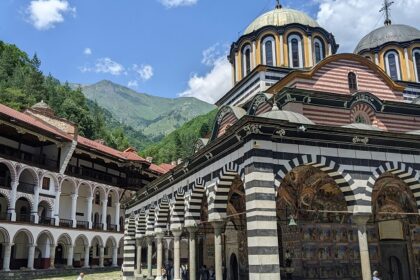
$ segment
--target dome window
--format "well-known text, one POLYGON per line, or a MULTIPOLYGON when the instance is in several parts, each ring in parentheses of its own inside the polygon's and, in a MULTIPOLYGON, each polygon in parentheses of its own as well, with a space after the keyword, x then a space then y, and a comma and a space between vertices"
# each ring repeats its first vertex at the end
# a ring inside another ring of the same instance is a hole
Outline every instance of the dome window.
POLYGON ((314 52, 315 64, 319 63, 320 61, 324 59, 324 48, 322 43, 320 39, 316 38, 314 41, 314 52))
POLYGON ((261 52, 262 58, 262 63, 265 65, 271 66, 275 66, 276 65, 275 60, 276 62, 275 42, 274 38, 270 36, 270 37, 265 38, 262 42, 262 54, 261 52))
POLYGON ((386 71, 389 76, 394 80, 401 80, 401 75, 400 68, 399 59, 398 55, 396 51, 389 51, 385 56, 386 71))
POLYGON ((290 36, 289 36, 288 40, 289 54, 289 63, 291 68, 303 68, 303 59, 302 42, 301 38, 297 35, 295 34, 290 36))
POLYGON ((419 82, 420 82, 420 49, 415 49, 413 53, 413 60, 415 69, 416 81, 419 82))
POLYGON ((242 62, 243 60, 243 78, 251 72, 251 48, 248 44, 242 51, 243 55, 242 62))
POLYGON ((356 92, 358 90, 357 77, 355 73, 353 72, 349 72, 348 75, 348 83, 350 92, 356 92))

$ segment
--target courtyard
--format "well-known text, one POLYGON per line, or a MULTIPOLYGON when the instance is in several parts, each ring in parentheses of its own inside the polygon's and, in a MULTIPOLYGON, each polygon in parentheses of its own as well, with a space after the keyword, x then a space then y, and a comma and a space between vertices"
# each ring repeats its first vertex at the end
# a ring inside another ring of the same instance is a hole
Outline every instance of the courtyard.
MULTIPOLYGON (((119 271, 115 271, 113 272, 107 272, 101 273, 87 274, 85 275, 84 280, 100 280, 98 279, 107 280, 120 280, 122 276, 121 272, 119 271)), ((42 278, 35 278, 38 280, 73 280, 77 279, 77 274, 73 275, 60 277, 42 278)))

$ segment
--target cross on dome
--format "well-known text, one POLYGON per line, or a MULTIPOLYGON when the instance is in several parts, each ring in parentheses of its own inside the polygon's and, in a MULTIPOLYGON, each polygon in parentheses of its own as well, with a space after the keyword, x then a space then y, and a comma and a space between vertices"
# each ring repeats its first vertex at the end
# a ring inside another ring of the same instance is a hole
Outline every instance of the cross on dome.
POLYGON ((384 2, 383 6, 380 11, 381 12, 385 12, 385 20, 384 24, 387 25, 391 25, 390 13, 392 4, 394 4, 394 1, 384 0, 384 2))
POLYGON ((282 7, 281 3, 280 5, 280 0, 276 0, 277 4, 276 5, 276 9, 281 9, 282 7))

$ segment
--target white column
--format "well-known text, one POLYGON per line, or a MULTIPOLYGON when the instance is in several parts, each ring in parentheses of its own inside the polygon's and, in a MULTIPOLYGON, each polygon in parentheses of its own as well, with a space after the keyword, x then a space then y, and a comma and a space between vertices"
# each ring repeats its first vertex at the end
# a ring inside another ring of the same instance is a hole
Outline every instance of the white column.
POLYGON ((378 65, 379 65, 379 57, 378 53, 375 53, 375 64, 378 65))
POLYGON ((92 229, 92 212, 93 202, 93 198, 94 197, 90 196, 86 198, 87 212, 88 229, 92 229))
POLYGON ((120 216, 120 204, 121 203, 117 202, 114 204, 115 208, 115 214, 114 223, 116 226, 118 233, 120 230, 119 218, 120 216))
POLYGON ((99 267, 104 267, 104 246, 100 246, 99 249, 100 249, 99 252, 99 267))
POLYGON ((60 220, 59 212, 60 208, 60 199, 61 191, 57 191, 56 194, 54 202, 54 212, 55 222, 55 226, 59 226, 60 220))
POLYGON ((33 220, 32 221, 36 224, 40 223, 39 222, 38 208, 39 200, 39 192, 40 188, 39 186, 35 186, 34 191, 34 202, 33 209, 31 209, 31 215, 33 220))
POLYGON ((235 82, 238 82, 239 81, 239 77, 241 69, 239 66, 240 53, 239 55, 239 53, 235 53, 235 82))
POLYGON ((5 248, 3 261, 3 271, 10 271, 10 264, 11 252, 11 248, 13 244, 11 243, 6 243, 4 244, 5 248))
POLYGON ((16 195, 18 183, 17 181, 12 181, 11 184, 12 190, 10 194, 10 207, 8 210, 9 215, 10 213, 11 221, 16 221, 16 213, 15 209, 16 203, 16 195))
POLYGON ((252 46, 252 57, 253 55, 252 61, 252 65, 253 63, 251 70, 255 68, 257 66, 256 63, 256 55, 257 57, 256 50, 256 41, 253 41, 252 46))
POLYGON ((55 244, 51 244, 50 247, 50 267, 48 268, 53 269, 55 268, 55 254, 56 246, 55 244))
POLYGON ((178 229, 180 230, 172 230, 172 233, 174 237, 174 280, 181 280, 180 275, 180 237, 182 233, 182 230, 178 229))
POLYGON ((147 238, 146 236, 147 246, 147 278, 150 279, 152 278, 152 246, 153 236, 148 236, 147 238))
POLYGON ((410 82, 411 79, 411 73, 409 65, 409 60, 408 51, 406 47, 404 50, 405 61, 406 63, 407 77, 410 82))
POLYGON ((280 66, 284 66, 284 41, 283 37, 284 38, 282 34, 280 36, 280 66))
POLYGON ((142 253, 142 239, 138 238, 137 241, 137 274, 141 274, 141 269, 142 253))
POLYGON ((312 43, 312 36, 308 36, 308 44, 309 60, 309 65, 307 66, 312 67, 314 64, 313 52, 312 43))
POLYGON ((73 222, 73 228, 76 228, 77 225, 76 220, 76 216, 77 202, 78 194, 72 194, 71 196, 72 200, 71 209, 71 219, 73 222))
POLYGON ((114 248, 113 246, 112 257, 112 267, 117 267, 118 265, 118 248, 116 245, 114 248))
POLYGON ((73 267, 73 255, 74 249, 73 245, 69 245, 68 247, 67 262, 67 266, 69 267, 73 267))
POLYGON ((191 228, 187 228, 187 229, 189 233, 189 279, 193 280, 196 279, 197 274, 196 271, 196 265, 197 261, 196 256, 196 233, 198 229, 195 227, 189 227, 191 228))
POLYGON ((35 269, 34 268, 34 261, 35 247, 37 247, 33 244, 31 244, 30 246, 29 244, 28 257, 27 268, 31 270, 35 269))
POLYGON ((215 248, 215 273, 216 279, 223 279, 222 257, 222 237, 221 235, 223 231, 224 226, 224 222, 215 222, 211 224, 213 224, 214 230, 215 236, 214 234, 215 242, 214 244, 215 248))
POLYGON ((156 241, 157 247, 156 245, 157 251, 157 271, 156 276, 157 276, 156 280, 161 280, 162 278, 162 272, 163 254, 163 246, 162 242, 164 234, 162 233, 156 233, 156 241))
POLYGON ((85 246, 85 251, 84 262, 84 266, 82 267, 87 268, 91 267, 90 266, 89 263, 90 252, 90 248, 89 246, 85 246))
POLYGON ((360 255, 362 274, 362 279, 365 280, 370 280, 372 276, 371 273, 371 269, 369 256, 368 243, 366 227, 367 221, 369 220, 369 216, 367 215, 356 215, 352 217, 353 221, 357 225, 358 229, 358 236, 360 255))
POLYGON ((331 57, 332 53, 332 45, 330 44, 328 44, 328 53, 331 57))
POLYGON ((107 228, 106 222, 107 208, 107 199, 104 199, 100 202, 102 202, 102 219, 101 223, 103 224, 103 230, 106 230, 107 228))

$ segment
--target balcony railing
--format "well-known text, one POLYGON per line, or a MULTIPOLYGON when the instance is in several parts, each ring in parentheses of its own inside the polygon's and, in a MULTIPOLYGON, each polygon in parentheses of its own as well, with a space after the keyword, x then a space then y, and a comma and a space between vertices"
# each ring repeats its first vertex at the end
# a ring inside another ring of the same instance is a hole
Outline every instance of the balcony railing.
POLYGON ((0 215, 0 220, 3 221, 11 221, 11 213, 3 212, 1 212, 0 215))
POLYGON ((55 218, 45 217, 40 217, 38 223, 39 224, 45 225, 49 225, 54 226, 55 224, 55 218))
POLYGON ((107 230, 110 231, 117 232, 117 225, 113 224, 108 224, 107 226, 107 230))
POLYGON ((72 175, 76 177, 88 179, 92 180, 93 179, 97 181, 101 181, 110 184, 120 186, 125 185, 125 179, 115 176, 110 175, 107 173, 95 170, 90 168, 84 167, 79 167, 72 165, 68 165, 66 171, 67 174, 72 175))
POLYGON ((28 183, 24 182, 19 182, 17 189, 17 191, 26 193, 30 194, 34 194, 35 184, 28 183))
POLYGON ((36 155, 15 149, 4 145, 0 145, 0 153, 3 157, 21 162, 27 163, 41 167, 45 167, 46 166, 50 168, 48 169, 56 169, 58 168, 57 161, 52 159, 47 158, 45 154, 40 155, 42 156, 36 155))
POLYGON ((101 223, 94 223, 93 225, 93 229, 99 230, 103 230, 103 224, 101 223))
POLYGON ((77 221, 76 227, 79 228, 84 229, 88 229, 89 227, 89 222, 85 221, 77 221))
POLYGON ((16 220, 17 222, 32 223, 34 222, 33 218, 34 217, 30 215, 32 214, 17 214, 16 216, 16 220))
POLYGON ((64 219, 60 219, 60 222, 59 223, 60 227, 65 227, 72 228, 73 226, 73 220, 64 219))

